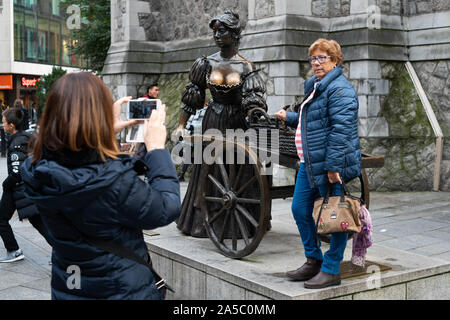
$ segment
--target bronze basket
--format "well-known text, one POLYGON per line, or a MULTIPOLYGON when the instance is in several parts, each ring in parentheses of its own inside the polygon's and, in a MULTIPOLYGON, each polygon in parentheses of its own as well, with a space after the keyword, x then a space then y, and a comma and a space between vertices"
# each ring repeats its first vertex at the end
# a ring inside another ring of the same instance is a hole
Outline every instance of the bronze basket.
POLYGON ((268 149, 274 149, 278 150, 278 153, 297 157, 297 151, 295 143, 295 131, 288 129, 284 121, 283 121, 274 116, 269 116, 262 108, 254 108, 249 110, 247 116, 249 128, 255 130, 257 136, 258 146, 267 146, 268 149), (271 138, 272 130, 278 130, 278 146, 272 146, 271 138), (267 134, 259 134, 262 129, 267 129, 267 134))

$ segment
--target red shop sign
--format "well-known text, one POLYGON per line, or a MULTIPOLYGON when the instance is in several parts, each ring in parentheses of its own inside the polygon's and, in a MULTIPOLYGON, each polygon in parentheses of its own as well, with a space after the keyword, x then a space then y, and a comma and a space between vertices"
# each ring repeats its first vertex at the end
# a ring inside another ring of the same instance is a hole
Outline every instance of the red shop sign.
POLYGON ((23 88, 24 87, 28 87, 26 88, 32 87, 36 87, 37 85, 37 81, 41 80, 39 79, 41 78, 33 78, 29 79, 29 78, 22 77, 21 80, 23 88))

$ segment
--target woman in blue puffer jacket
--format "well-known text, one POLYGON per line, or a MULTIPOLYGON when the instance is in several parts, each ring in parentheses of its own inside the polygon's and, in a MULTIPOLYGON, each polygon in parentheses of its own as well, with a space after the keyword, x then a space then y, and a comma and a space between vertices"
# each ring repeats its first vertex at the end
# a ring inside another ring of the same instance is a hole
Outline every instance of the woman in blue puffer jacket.
POLYGON ((166 140, 165 109, 154 110, 150 119, 144 123, 144 139, 148 151, 143 162, 120 153, 115 136, 122 128, 135 122, 120 120, 121 104, 131 99, 125 97, 114 104, 110 91, 99 78, 88 72, 66 74, 54 84, 49 94, 41 121, 37 139, 32 150, 32 156, 25 160, 21 172, 25 187, 26 195, 34 201, 48 230, 53 245, 52 258, 52 299, 161 299, 152 272, 146 266, 95 247, 89 239, 94 238, 125 247, 146 260, 148 255, 142 232, 143 229, 152 229, 167 225, 177 218, 181 209, 180 193, 177 174, 168 150, 164 149, 166 140), (139 178, 138 172, 145 173, 147 182, 139 178))
POLYGON ((301 162, 297 178, 292 205, 292 210, 304 247, 307 262, 296 270, 286 272, 288 278, 295 281, 306 281, 303 285, 307 288, 321 288, 340 284, 340 263, 343 258, 348 235, 344 233, 331 234, 330 249, 323 255, 319 247, 315 243, 315 222, 312 216, 314 201, 318 196, 324 196, 328 183, 332 184, 333 195, 340 195, 340 183, 348 181, 360 175, 361 169, 361 161, 360 144, 358 136, 358 97, 353 87, 343 74, 341 65, 343 60, 343 56, 339 45, 335 40, 318 39, 309 47, 309 60, 315 75, 305 82, 305 98, 300 105, 297 113, 281 110, 276 114, 278 118, 285 120, 287 125, 297 129, 295 140, 298 154, 301 162))

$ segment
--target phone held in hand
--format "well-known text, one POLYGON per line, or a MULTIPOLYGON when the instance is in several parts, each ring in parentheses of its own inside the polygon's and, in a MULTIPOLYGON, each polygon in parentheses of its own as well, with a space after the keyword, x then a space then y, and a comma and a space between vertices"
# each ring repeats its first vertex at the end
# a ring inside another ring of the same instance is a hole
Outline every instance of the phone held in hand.
POLYGON ((126 108, 127 116, 128 120, 145 120, 150 118, 152 111, 156 109, 160 109, 162 104, 160 99, 137 99, 135 100, 130 100, 127 104, 126 108))

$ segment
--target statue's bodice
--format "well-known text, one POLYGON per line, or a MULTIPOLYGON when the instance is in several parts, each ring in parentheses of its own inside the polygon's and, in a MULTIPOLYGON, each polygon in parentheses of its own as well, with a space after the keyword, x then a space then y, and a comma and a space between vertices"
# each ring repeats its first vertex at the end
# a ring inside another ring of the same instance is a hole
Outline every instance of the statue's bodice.
POLYGON ((219 57, 208 57, 208 62, 210 65, 210 71, 206 76, 206 82, 214 101, 223 104, 231 104, 236 105, 240 104, 242 99, 241 92, 241 88, 246 75, 252 71, 252 68, 249 62, 239 59, 224 60, 219 57))

